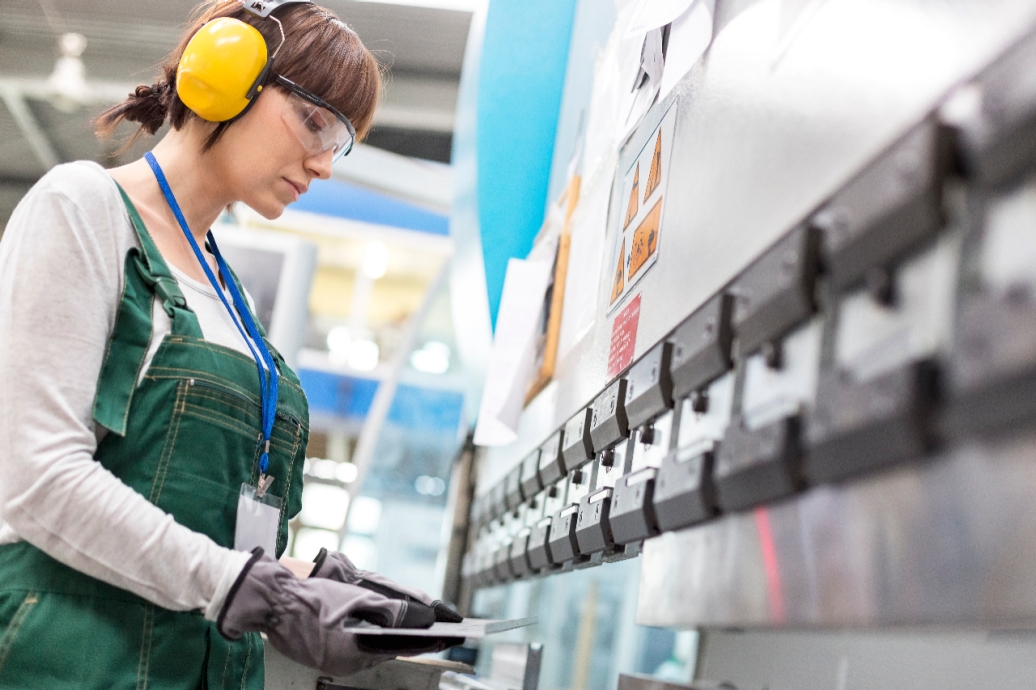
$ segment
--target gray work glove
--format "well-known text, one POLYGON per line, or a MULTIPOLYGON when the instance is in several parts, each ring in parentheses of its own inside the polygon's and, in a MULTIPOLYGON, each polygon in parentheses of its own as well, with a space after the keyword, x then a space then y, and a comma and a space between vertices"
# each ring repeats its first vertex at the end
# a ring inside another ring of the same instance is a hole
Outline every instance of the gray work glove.
POLYGON ((232 587, 217 620, 217 629, 226 639, 237 640, 246 632, 262 632, 277 650, 294 661, 336 676, 347 676, 399 655, 410 655, 438 651, 464 642, 455 638, 423 638, 396 636, 357 635, 343 630, 365 621, 383 627, 426 628, 431 626, 435 618, 431 608, 417 602, 387 598, 368 589, 326 579, 299 579, 258 547, 232 587))
POLYGON ((315 565, 311 573, 310 578, 324 578, 365 588, 389 598, 411 602, 417 602, 431 608, 437 622, 459 623, 464 619, 447 604, 439 600, 434 600, 426 593, 418 589, 405 586, 375 572, 362 570, 356 567, 347 556, 339 552, 330 552, 323 547, 315 560, 315 565))

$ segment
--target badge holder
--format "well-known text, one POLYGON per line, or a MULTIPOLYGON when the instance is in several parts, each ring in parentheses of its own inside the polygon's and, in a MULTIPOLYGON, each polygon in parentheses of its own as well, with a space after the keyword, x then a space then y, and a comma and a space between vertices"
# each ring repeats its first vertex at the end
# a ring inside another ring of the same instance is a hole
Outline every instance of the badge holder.
POLYGON ((274 478, 267 475, 261 475, 257 487, 247 483, 242 484, 239 496, 235 533, 234 550, 249 552, 256 547, 262 547, 264 552, 272 556, 276 554, 276 546, 282 503, 282 499, 267 493, 274 478))

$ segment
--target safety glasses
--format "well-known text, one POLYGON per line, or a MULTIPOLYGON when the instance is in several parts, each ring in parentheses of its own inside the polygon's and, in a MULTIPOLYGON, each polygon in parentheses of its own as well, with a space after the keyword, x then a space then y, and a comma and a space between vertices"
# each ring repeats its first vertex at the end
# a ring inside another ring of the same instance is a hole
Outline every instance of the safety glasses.
POLYGON ((296 136, 310 155, 316 156, 329 150, 333 151, 333 162, 350 153, 355 141, 355 130, 349 119, 327 102, 282 76, 276 75, 272 81, 288 91, 288 97, 282 109, 282 118, 288 127, 296 136))

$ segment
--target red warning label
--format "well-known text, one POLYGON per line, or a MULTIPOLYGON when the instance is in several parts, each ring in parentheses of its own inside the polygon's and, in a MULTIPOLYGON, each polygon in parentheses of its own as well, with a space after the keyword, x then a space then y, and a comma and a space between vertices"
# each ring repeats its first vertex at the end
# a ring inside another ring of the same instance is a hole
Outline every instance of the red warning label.
POLYGON ((641 297, 639 293, 618 313, 613 321, 608 362, 608 377, 611 378, 617 375, 632 363, 635 347, 638 327, 641 302, 641 297))

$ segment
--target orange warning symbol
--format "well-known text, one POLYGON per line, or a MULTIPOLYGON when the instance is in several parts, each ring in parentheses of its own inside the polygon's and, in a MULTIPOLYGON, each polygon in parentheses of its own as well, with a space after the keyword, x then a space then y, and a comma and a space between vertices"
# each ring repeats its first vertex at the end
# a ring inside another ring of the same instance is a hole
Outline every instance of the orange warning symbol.
POLYGON ((623 229, 624 230, 628 227, 636 216, 639 210, 639 162, 638 162, 634 177, 628 206, 623 229))
POLYGON ((623 293, 625 284, 624 278, 623 263, 625 255, 625 240, 623 240, 618 257, 618 263, 613 282, 613 289, 611 293, 610 303, 614 303, 623 293))
POLYGON ((662 154, 662 131, 660 126, 658 133, 655 148, 649 173, 644 198, 645 204, 648 199, 659 187, 661 182, 662 172, 661 160, 662 154))
POLYGON ((631 279, 647 262, 650 257, 657 251, 659 235, 659 225, 662 199, 660 198, 652 209, 634 232, 631 248, 629 275, 631 279))

